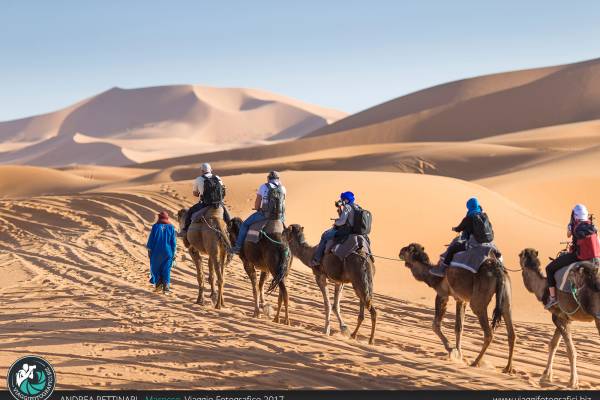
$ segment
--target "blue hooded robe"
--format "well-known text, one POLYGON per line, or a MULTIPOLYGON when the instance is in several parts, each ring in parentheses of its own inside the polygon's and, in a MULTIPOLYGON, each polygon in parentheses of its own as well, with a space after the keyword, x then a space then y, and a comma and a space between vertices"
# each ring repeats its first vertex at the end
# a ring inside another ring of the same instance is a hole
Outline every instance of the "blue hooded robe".
POLYGON ((176 250, 176 233, 173 225, 169 223, 155 223, 152 228, 147 244, 150 258, 150 268, 151 274, 150 283, 155 284, 161 283, 166 284, 170 284, 170 273, 173 260, 176 250))

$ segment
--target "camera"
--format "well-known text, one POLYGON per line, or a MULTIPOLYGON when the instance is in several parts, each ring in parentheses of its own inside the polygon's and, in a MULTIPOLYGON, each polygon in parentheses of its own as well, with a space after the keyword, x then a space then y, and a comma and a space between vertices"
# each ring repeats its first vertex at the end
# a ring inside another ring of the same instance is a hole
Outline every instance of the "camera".
POLYGON ((345 203, 342 200, 338 200, 335 202, 335 206, 338 208, 340 207, 345 203))

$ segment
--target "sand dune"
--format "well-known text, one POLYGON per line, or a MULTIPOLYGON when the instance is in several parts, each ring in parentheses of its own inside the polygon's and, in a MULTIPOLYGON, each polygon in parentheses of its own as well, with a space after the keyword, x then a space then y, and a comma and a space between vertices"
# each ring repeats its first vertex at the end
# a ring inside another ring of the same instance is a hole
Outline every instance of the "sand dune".
MULTIPOLYGON (((24 350, 48 357, 60 373, 59 388, 67 389, 99 387, 122 388, 363 388, 510 389, 563 388, 568 379, 565 350, 558 351, 555 386, 540 386, 539 380, 545 363, 549 316, 531 295, 526 294, 518 274, 512 274, 518 341, 514 376, 500 373, 507 352, 503 328, 498 333, 481 368, 472 368, 461 362, 450 362, 430 329, 433 293, 425 285, 414 283, 401 262, 377 260, 375 289, 380 318, 376 346, 367 345, 368 324, 361 329, 358 342, 341 336, 336 328, 330 338, 322 336, 322 303, 309 269, 296 262, 291 277, 292 327, 251 318, 251 288, 237 259, 227 268, 226 309, 219 311, 195 305, 196 283, 190 259, 180 260, 174 271, 174 295, 168 299, 151 291, 144 245, 155 211, 165 208, 173 212, 192 201, 188 182, 157 184, 133 187, 99 189, 83 194, 43 196, 32 199, 3 199, 0 215, 0 269, 14 277, 0 292, 3 302, 20 306, 4 311, 1 324, 6 337, 6 351, 0 355, 0 365, 6 365, 24 350)), ((288 221, 305 224, 308 240, 314 243, 334 212, 331 201, 341 190, 354 189, 361 203, 375 213, 374 250, 377 254, 394 257, 401 246, 411 241, 421 241, 433 256, 453 235, 448 228, 462 216, 466 196, 478 194, 491 216, 509 267, 516 263, 516 252, 523 246, 539 247, 543 255, 551 254, 553 241, 563 235, 562 225, 539 217, 537 212, 523 207, 479 185, 450 178, 397 173, 357 172, 284 172, 289 195, 288 221), (518 224, 528 226, 528 231, 513 229, 518 224)), ((583 388, 600 388, 595 352, 600 341, 591 326, 576 327, 579 369, 583 388)), ((228 201, 235 215, 248 215, 255 187, 264 179, 264 174, 227 176, 228 201)), ((472 360, 482 341, 476 320, 468 315, 464 343, 467 361, 472 360)), ((341 309, 347 322, 354 325, 358 305, 349 287, 341 309)), ((85 169, 56 172, 64 176, 87 175, 85 169)), ((451 333, 450 314, 444 328, 451 333)), ((111 169, 103 167, 105 179, 111 169)))
POLYGON ((24 164, 46 166, 59 166, 77 163, 109 165, 122 165, 213 150, 232 148, 276 140, 296 138, 345 116, 342 112, 312 105, 279 95, 252 89, 226 89, 186 85, 131 89, 114 88, 57 112, 19 120, 0 123, 0 163, 24 164))

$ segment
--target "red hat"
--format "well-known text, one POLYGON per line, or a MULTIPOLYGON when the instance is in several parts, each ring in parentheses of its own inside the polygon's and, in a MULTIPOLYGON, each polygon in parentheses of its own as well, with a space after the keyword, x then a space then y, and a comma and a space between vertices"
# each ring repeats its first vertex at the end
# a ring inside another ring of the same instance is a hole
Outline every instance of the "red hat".
POLYGON ((169 217, 167 211, 160 211, 162 212, 158 213, 158 222, 161 223, 169 223, 169 217))

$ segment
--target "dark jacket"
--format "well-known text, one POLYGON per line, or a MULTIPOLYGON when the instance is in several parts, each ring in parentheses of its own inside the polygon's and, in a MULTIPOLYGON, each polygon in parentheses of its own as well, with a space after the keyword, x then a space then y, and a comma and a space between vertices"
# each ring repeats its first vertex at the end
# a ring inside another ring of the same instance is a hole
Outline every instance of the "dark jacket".
POLYGON ((471 215, 466 215, 457 227, 451 228, 456 232, 463 232, 466 238, 467 237, 468 238, 474 232, 473 223, 473 216, 471 215))

